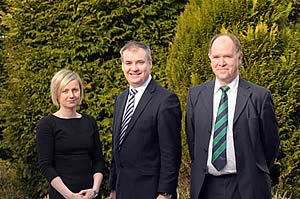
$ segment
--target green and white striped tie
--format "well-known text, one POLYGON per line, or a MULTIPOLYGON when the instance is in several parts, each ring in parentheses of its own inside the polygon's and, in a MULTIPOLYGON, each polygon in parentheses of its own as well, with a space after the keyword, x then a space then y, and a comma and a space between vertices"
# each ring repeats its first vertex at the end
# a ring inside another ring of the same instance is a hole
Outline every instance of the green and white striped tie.
POLYGON ((226 92, 230 89, 228 86, 224 86, 219 88, 222 90, 222 94, 218 110, 214 128, 213 146, 212 153, 212 163, 217 170, 219 171, 225 167, 227 161, 226 152, 226 138, 228 122, 228 97, 226 92))

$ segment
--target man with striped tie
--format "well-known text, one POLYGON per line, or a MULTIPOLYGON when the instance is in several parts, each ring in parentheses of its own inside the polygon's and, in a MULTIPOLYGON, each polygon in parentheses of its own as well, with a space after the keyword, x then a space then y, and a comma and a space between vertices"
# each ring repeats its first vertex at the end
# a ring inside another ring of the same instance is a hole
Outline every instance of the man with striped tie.
POLYGON ((189 90, 186 111, 186 127, 189 150, 192 163, 191 168, 191 199, 271 199, 271 190, 270 169, 277 155, 279 146, 279 138, 276 118, 270 91, 255 84, 246 81, 241 78, 239 74, 239 67, 241 64, 243 55, 240 42, 234 35, 228 33, 226 34, 219 34, 212 38, 209 47, 209 56, 212 70, 215 75, 216 79, 194 87, 189 90))
POLYGON ((125 45, 120 51, 122 64, 122 69, 126 79, 129 84, 129 88, 122 92, 115 100, 113 126, 113 145, 109 184, 111 189, 110 199, 165 199, 176 198, 176 192, 179 170, 181 159, 181 112, 178 97, 173 93, 162 87, 152 79, 151 74, 152 62, 150 48, 143 43, 134 41, 125 45))

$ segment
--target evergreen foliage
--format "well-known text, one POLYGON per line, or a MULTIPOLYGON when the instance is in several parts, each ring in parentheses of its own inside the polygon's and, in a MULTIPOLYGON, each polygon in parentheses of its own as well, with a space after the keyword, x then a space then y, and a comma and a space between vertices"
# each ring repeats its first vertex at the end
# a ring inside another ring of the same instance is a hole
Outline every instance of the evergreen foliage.
MULTIPOLYGON (((0 107, 1 107, 3 103, 4 103, 2 98, 1 98, 4 94, 3 90, 4 90, 6 78, 7 78, 7 74, 3 64, 4 58, 4 47, 3 43, 5 32, 6 31, 5 27, 1 25, 2 18, 6 10, 6 5, 4 0, 0 0, 0 107)), ((3 148, 0 145, 0 157, 6 158, 8 151, 3 148)), ((2 124, 3 124, 4 120, 0 117, 0 142, 3 138, 2 133, 3 128, 4 128, 2 124)))
MULTIPOLYGON (((183 110, 185 109, 186 96, 188 88, 214 78, 213 72, 212 74, 208 57, 208 44, 211 38, 216 34, 222 32, 230 32, 236 35, 240 40, 243 46, 244 56, 243 63, 240 70, 242 78, 256 83, 271 90, 278 118, 281 141, 280 152, 272 172, 273 185, 281 191, 289 191, 293 192, 293 198, 300 198, 300 192, 300 103, 299 99, 300 89, 300 72, 299 68, 300 58, 300 51, 299 22, 298 13, 294 11, 299 9, 299 3, 296 1, 278 0, 245 0, 241 1, 231 0, 191 0, 180 17, 179 16, 176 35, 172 44, 167 62, 167 78, 169 85, 180 97, 183 110)), ((189 170, 188 157, 187 150, 185 146, 182 171, 189 170)), ((188 178, 188 173, 182 173, 182 178, 188 178)), ((185 181, 181 179, 180 183, 185 181)))
POLYGON ((165 68, 168 46, 174 34, 174 28, 176 24, 176 19, 184 5, 184 0, 165 0, 161 1, 141 0, 46 0, 28 0, 24 1, 8 0, 8 12, 3 19, 2 24, 8 28, 5 40, 5 49, 6 57, 4 65, 8 73, 6 93, 0 108, 0 115, 3 120, 3 140, 0 145, 4 148, 8 148, 11 152, 10 161, 16 164, 17 174, 24 190, 30 198, 39 198, 47 192, 47 183, 38 170, 36 154, 35 132, 37 121, 47 114, 55 112, 56 108, 52 105, 50 97, 50 81, 55 72, 63 68, 67 68, 77 71, 81 76, 85 85, 85 98, 79 111, 89 114, 97 118, 106 161, 110 162, 111 146, 111 127, 114 97, 127 86, 120 67, 119 50, 125 43, 131 40, 138 40, 146 43, 152 48, 154 63, 154 78, 164 83, 165 77, 165 68))

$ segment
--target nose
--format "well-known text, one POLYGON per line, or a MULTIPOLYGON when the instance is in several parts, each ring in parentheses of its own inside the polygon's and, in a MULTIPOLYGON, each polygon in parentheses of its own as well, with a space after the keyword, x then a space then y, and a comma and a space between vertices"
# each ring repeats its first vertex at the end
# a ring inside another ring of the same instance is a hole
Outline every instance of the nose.
POLYGON ((225 59, 222 57, 218 60, 218 64, 222 66, 224 66, 226 63, 225 59))
POLYGON ((137 71, 138 69, 138 67, 136 63, 133 63, 131 67, 132 72, 133 71, 137 71))
POLYGON ((69 93, 69 97, 72 97, 70 98, 74 97, 74 92, 72 91, 70 92, 69 93))

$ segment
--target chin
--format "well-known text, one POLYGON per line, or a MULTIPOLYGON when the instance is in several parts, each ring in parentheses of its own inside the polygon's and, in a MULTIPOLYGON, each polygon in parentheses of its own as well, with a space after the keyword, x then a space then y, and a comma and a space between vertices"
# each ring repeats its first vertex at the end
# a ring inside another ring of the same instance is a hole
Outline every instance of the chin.
POLYGON ((224 76, 220 75, 221 76, 217 76, 218 79, 222 81, 226 81, 230 78, 228 76, 224 76))
POLYGON ((137 87, 143 84, 139 81, 130 81, 130 85, 133 85, 137 87))

